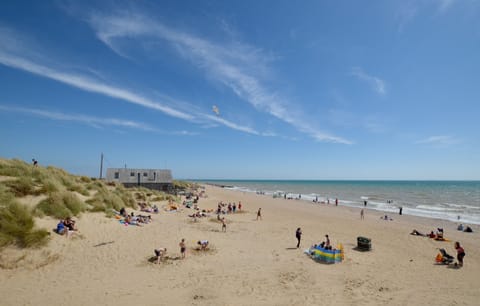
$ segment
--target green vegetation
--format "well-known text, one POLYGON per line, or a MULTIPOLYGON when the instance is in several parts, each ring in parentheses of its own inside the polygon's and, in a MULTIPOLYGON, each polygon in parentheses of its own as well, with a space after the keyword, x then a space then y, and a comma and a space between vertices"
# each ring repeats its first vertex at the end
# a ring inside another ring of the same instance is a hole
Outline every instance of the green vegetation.
MULTIPOLYGON (((108 216, 113 215, 113 210, 119 210, 123 207, 137 208, 137 201, 145 202, 154 201, 164 201, 169 200, 179 202, 178 197, 159 191, 147 189, 142 187, 126 189, 123 185, 111 182, 106 182, 92 178, 71 175, 59 168, 35 166, 17 159, 8 160, 0 158, 0 249, 8 245, 15 245, 19 247, 34 247, 43 245, 48 241, 49 230, 35 228, 34 217, 49 216, 60 219, 76 216, 84 212, 104 212, 108 216), (29 195, 46 197, 35 207, 28 207, 15 200, 29 195)), ((196 184, 178 181, 174 181, 175 190, 183 190, 195 188, 196 184)))
POLYGON ((18 179, 10 180, 4 182, 5 186, 7 186, 15 196, 20 197, 33 194, 35 193, 35 188, 33 180, 29 177, 19 177, 18 179))
POLYGON ((198 184, 184 181, 173 180, 173 184, 174 190, 181 191, 179 190, 196 189, 200 186, 198 184))
POLYGON ((31 211, 24 205, 22 205, 15 201, 13 195, 3 187, 0 190, 0 197, 1 201, 0 208, 0 248, 9 245, 16 245, 20 247, 34 247, 44 245, 48 240, 48 231, 44 229, 34 229, 34 222, 31 211))
POLYGON ((37 206, 37 211, 39 211, 46 215, 62 219, 69 217, 75 216, 82 212, 86 211, 86 204, 79 200, 76 194, 68 191, 61 191, 59 192, 55 192, 50 194, 48 198, 40 202, 37 206))

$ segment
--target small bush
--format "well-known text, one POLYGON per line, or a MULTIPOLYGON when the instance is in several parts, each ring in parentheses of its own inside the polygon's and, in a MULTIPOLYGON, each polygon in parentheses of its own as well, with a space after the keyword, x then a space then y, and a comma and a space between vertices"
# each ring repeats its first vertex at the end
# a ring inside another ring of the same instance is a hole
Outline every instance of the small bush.
POLYGON ((124 203, 120 197, 115 194, 111 192, 110 192, 98 191, 93 198, 88 200, 87 203, 91 205, 92 206, 91 211, 107 211, 107 209, 111 209, 112 208, 116 210, 120 210, 123 206, 124 208, 124 203))
POLYGON ((115 194, 117 194, 121 199, 126 207, 131 207, 136 209, 137 208, 137 204, 130 192, 129 192, 124 189, 117 189, 116 191, 115 189, 115 194))
POLYGON ((14 196, 10 191, 8 187, 2 184, 0 184, 0 207, 7 205, 7 204, 12 202, 14 200, 14 196))
POLYGON ((67 188, 68 191, 77 192, 83 195, 88 196, 89 194, 88 190, 81 184, 74 184, 67 188))
POLYGON ((135 199, 138 201, 146 201, 146 198, 145 194, 139 192, 135 192, 134 195, 135 199))
POLYGON ((0 248, 10 244, 15 244, 20 247, 26 247, 41 246, 47 242, 49 233, 43 229, 34 229, 34 221, 31 212, 27 207, 16 202, 12 202, 4 207, 0 207, 0 248))
POLYGON ((85 176, 81 176, 80 178, 80 182, 85 183, 90 183, 91 181, 91 179, 90 178, 85 176))
POLYGON ((16 177, 22 177, 28 176, 29 178, 32 174, 32 172, 33 166, 22 161, 17 159, 8 160, 2 159, 0 159, 0 175, 16 177))
POLYGON ((78 199, 78 198, 74 193, 66 191, 61 192, 57 192, 53 193, 46 199, 42 201, 37 205, 37 209, 47 215, 58 218, 64 218, 78 215, 80 213, 86 210, 86 205, 78 199))
POLYGON ((59 191, 63 189, 63 187, 58 181, 51 178, 47 178, 49 179, 46 179, 41 182, 41 186, 39 190, 38 189, 37 194, 50 194, 59 191))
POLYGON ((105 188, 100 188, 93 198, 86 201, 91 206, 90 211, 104 211, 108 213, 112 209, 119 210, 123 207, 131 207, 136 208, 136 203, 130 192, 125 189, 122 185, 118 185, 116 189, 112 191, 108 190, 105 188))
POLYGON ((4 182, 6 186, 8 186, 14 195, 18 197, 22 197, 28 195, 35 194, 35 188, 33 180, 29 177, 20 177, 16 180, 12 180, 4 182))

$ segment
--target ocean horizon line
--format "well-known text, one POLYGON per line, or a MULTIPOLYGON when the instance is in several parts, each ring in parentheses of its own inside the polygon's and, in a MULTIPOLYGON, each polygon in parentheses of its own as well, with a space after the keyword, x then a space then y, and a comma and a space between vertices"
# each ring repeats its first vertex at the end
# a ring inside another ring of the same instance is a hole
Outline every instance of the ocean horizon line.
POLYGON ((303 182, 309 182, 307 181, 316 182, 323 182, 321 181, 330 182, 392 182, 480 182, 480 179, 282 179, 268 179, 264 178, 258 179, 247 179, 243 178, 239 179, 233 178, 180 178, 177 180, 190 181, 267 181, 290 182, 294 181, 303 182))

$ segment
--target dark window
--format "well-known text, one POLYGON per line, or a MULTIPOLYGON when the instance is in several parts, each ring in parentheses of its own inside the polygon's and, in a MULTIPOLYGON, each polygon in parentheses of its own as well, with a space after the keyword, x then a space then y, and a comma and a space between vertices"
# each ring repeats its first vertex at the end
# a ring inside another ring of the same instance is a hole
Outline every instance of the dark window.
POLYGON ((135 172, 131 172, 130 175, 132 177, 136 176, 135 175, 135 172))
POLYGON ((114 174, 114 178, 117 179, 119 179, 119 172, 115 172, 114 174))
POLYGON ((143 174, 144 177, 147 177, 148 175, 147 171, 146 173, 145 171, 143 174))

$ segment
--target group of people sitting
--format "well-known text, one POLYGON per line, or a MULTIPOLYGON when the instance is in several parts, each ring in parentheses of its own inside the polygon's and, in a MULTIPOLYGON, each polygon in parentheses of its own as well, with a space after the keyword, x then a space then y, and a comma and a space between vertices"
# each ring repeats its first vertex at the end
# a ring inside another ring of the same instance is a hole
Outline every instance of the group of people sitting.
POLYGON ((59 223, 58 223, 56 228, 55 231, 57 234, 64 235, 67 237, 68 237, 70 233, 73 233, 78 230, 77 229, 75 226, 75 222, 71 217, 67 217, 67 218, 63 220, 59 220, 59 223))
MULTIPOLYGON (((424 234, 420 232, 415 229, 409 234, 413 235, 422 236, 430 238, 437 240, 443 241, 445 240, 444 235, 444 229, 442 228, 437 228, 437 230, 435 233, 433 230, 428 234, 424 234)), ((458 230, 466 232, 473 232, 473 231, 470 226, 464 227, 463 224, 460 224, 457 228, 458 230)))
POLYGON ((143 202, 139 202, 138 204, 140 208, 141 211, 151 213, 158 213, 159 211, 158 207, 154 204, 153 206, 148 205, 148 204, 143 202))
POLYGON ((471 232, 469 233, 473 232, 472 228, 469 226, 464 227, 463 224, 459 224, 457 228, 457 230, 465 232, 471 232))
POLYGON ((410 234, 413 235, 422 236, 430 238, 437 240, 445 240, 444 236, 444 232, 443 228, 437 228, 436 234, 433 230, 428 234, 424 234, 420 232, 415 229, 414 228, 410 234))
POLYGON ((189 215, 188 216, 192 218, 197 219, 195 218, 207 217, 208 215, 206 210, 201 210, 201 212, 198 208, 193 214, 189 215))
POLYGON ((331 244, 330 241, 328 233, 326 236, 325 234, 325 240, 318 244, 315 244, 311 247, 313 248, 315 248, 319 247, 327 250, 331 250, 333 249, 331 244))
POLYGON ((142 214, 135 215, 132 211, 129 215, 124 207, 119 210, 121 211, 113 211, 116 213, 117 219, 120 219, 120 222, 127 225, 132 225, 141 226, 149 223, 153 220, 152 219, 150 215, 140 215, 142 214))

